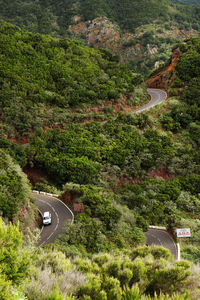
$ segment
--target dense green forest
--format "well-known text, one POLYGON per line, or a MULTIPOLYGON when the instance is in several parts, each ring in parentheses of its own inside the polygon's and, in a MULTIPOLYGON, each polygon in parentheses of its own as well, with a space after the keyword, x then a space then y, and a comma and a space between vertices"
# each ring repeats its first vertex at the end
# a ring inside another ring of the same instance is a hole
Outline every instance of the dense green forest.
POLYGON ((0 27, 0 95, 1 99, 0 108, 1 121, 0 126, 0 228, 0 299, 35 299, 48 300, 97 299, 101 300, 154 299, 199 299, 199 267, 186 261, 174 262, 169 252, 162 248, 151 248, 146 246, 144 233, 150 224, 166 226, 171 231, 174 227, 191 228, 192 238, 181 243, 181 253, 182 257, 195 263, 199 262, 200 256, 200 155, 199 151, 200 137, 200 53, 200 38, 193 38, 175 45, 173 49, 179 49, 180 57, 175 69, 169 72, 167 79, 170 96, 168 100, 149 111, 138 114, 124 110, 114 111, 113 107, 123 102, 124 108, 128 102, 130 107, 146 101, 142 76, 131 72, 126 66, 119 63, 119 57, 106 50, 95 50, 64 38, 60 39, 25 31, 1 20, 0 27), (31 187, 49 192, 57 190, 62 199, 65 194, 78 196, 78 201, 84 204, 84 213, 76 214, 74 223, 67 226, 54 244, 38 248, 34 246, 38 237, 36 210, 30 184, 21 170, 24 166, 41 170, 45 173, 46 179, 31 187), (102 108, 102 111, 91 114, 90 110, 93 106, 102 108), (25 144, 16 142, 25 135, 25 144))
POLYGON ((18 132, 22 135, 28 133, 33 129, 46 125, 55 124, 60 117, 67 122, 71 121, 71 112, 70 108, 78 106, 101 104, 109 101, 117 103, 125 94, 130 99, 134 91, 134 85, 141 81, 140 75, 134 74, 124 65, 120 65, 118 56, 114 55, 109 51, 105 50, 95 50, 82 45, 77 42, 72 42, 67 39, 58 39, 38 34, 29 33, 0 20, 0 83, 1 81, 0 92, 1 99, 0 108, 0 113, 4 124, 8 133, 18 132))
MULTIPOLYGON (((7 222, 11 221, 15 223, 20 220, 20 230, 23 231, 24 235, 27 239, 31 233, 29 229, 35 225, 34 224, 37 214, 36 208, 34 204, 34 198, 32 197, 31 188, 26 176, 22 171, 15 159, 10 156, 16 157, 17 151, 12 152, 12 150, 7 148, 7 151, 3 151, 3 149, 0 149, 0 170, 1 174, 0 179, 0 213, 3 218, 7 222)), ((1 142, 1 147, 5 146, 1 142)), ((15 150, 19 147, 14 146, 15 150)), ((19 161, 21 158, 19 154, 19 161)))
POLYGON ((73 24, 75 15, 81 16, 82 20, 91 20, 99 16, 105 16, 119 25, 122 30, 134 31, 138 26, 150 23, 157 18, 161 22, 172 19, 176 19, 178 23, 198 23, 199 15, 199 10, 194 7, 185 7, 179 6, 171 8, 170 5, 171 1, 165 0, 158 1, 154 0, 127 0, 122 2, 118 0, 102 0, 95 2, 92 0, 75 1, 57 0, 58 1, 47 0, 32 1, 19 0, 6 1, 0 0, 0 15, 1 17, 29 30, 35 32, 65 35, 69 25, 73 24))
POLYGON ((173 0, 174 3, 188 4, 192 4, 193 6, 193 4, 198 5, 200 4, 199 0, 173 0))
POLYGON ((31 32, 38 33, 49 34, 55 37, 67 37, 72 40, 78 40, 84 44, 88 44, 96 48, 102 47, 108 49, 112 49, 117 55, 120 54, 122 62, 126 63, 131 70, 147 75, 158 66, 167 62, 171 54, 171 48, 173 44, 188 37, 197 36, 200 31, 199 18, 200 20, 200 8, 196 5, 186 5, 192 2, 163 0, 162 1, 150 0, 127 0, 122 2, 117 0, 108 1, 102 0, 94 3, 94 0, 74 1, 76 0, 61 0, 57 1, 47 0, 30 1, 20 0, 5 1, 0 0, 0 17, 31 32), (98 17, 107 19, 110 23, 109 25, 102 21, 102 28, 98 28, 97 22, 98 17), (73 30, 72 27, 77 25, 81 28, 85 23, 85 28, 83 31, 73 30), (90 35, 93 36, 90 40, 90 35))
POLYGON ((200 20, 200 7, 196 5, 190 5, 182 4, 178 1, 160 0, 127 0, 122 2, 118 0, 101 0, 94 2, 94 0, 84 0, 80 1, 70 0, 56 0, 58 1, 47 0, 30 1, 20 0, 5 1, 0 0, 0 17, 29 31, 36 33, 49 34, 55 37, 67 37, 72 40, 78 40, 93 47, 111 49, 117 54, 123 55, 121 60, 127 64, 130 69, 147 75, 158 65, 165 63, 169 58, 171 54, 171 48, 173 44, 188 37, 197 36, 200 31, 199 18, 200 20), (110 23, 110 25, 102 23, 103 28, 98 28, 96 21, 98 17, 106 18, 110 23), (80 32, 74 31, 70 25, 80 25, 81 28, 85 21, 85 29, 80 32), (96 36, 94 40, 89 38, 91 32, 93 34, 99 32, 96 36))

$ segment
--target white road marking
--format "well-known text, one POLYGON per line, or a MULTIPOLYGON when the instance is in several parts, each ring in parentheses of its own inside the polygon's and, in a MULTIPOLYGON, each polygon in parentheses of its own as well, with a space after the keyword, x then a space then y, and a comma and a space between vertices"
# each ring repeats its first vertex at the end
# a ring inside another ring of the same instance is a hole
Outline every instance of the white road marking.
MULTIPOLYGON (((170 235, 166 230, 160 230, 161 231, 167 234, 168 238, 171 240, 174 247, 176 253, 175 258, 177 254, 177 258, 178 256, 178 249, 177 245, 173 239, 170 235)), ((153 234, 149 232, 148 231, 148 236, 152 236, 154 238, 159 241, 160 245, 164 247, 165 249, 166 247, 162 244, 162 241, 158 238, 160 237, 158 237, 153 234)), ((166 249, 169 249, 170 251, 170 252, 174 255, 169 248, 166 249)), ((151 229, 154 230, 158 230, 160 229, 151 229)))
POLYGON ((60 202, 68 209, 72 216, 71 224, 73 224, 74 220, 74 215, 70 208, 63 202, 59 199, 53 196, 51 197, 60 202))
POLYGON ((53 206, 47 202, 43 200, 39 199, 37 200, 40 201, 44 203, 50 207, 51 207, 51 208, 54 212, 57 218, 56 226, 52 232, 46 239, 47 240, 43 241, 44 242, 39 245, 42 246, 46 241, 50 239, 53 234, 54 234, 58 227, 59 223, 60 222, 59 217, 53 206))
MULTIPOLYGON (((70 213, 72 217, 71 222, 72 225, 74 221, 74 215, 73 213, 67 205, 59 199, 57 197, 59 196, 55 194, 52 194, 44 192, 34 191, 35 193, 43 195, 49 196, 50 199, 55 199, 53 200, 58 201, 62 203, 67 209, 70 213)), ((40 244, 37 246, 40 246, 46 243, 47 240, 50 239, 50 238, 57 229, 60 222, 60 220, 57 213, 54 208, 54 207, 50 205, 50 204, 45 201, 38 198, 37 199, 37 200, 42 202, 50 206, 55 213, 57 218, 57 223, 55 228, 48 238, 40 244)), ((44 226, 43 226, 40 232, 40 236, 44 228, 44 226)), ((39 209, 38 207, 39 212, 40 211, 41 215, 43 215, 41 211, 39 209)))
POLYGON ((156 236, 153 234, 148 233, 149 235, 153 237, 157 240, 159 241, 160 245, 162 245, 162 243, 160 239, 156 236))

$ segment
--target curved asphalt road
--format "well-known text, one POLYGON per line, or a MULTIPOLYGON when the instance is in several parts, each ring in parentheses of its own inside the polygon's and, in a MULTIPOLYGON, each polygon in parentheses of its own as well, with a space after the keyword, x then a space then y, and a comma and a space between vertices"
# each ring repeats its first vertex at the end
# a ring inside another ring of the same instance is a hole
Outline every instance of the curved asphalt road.
MULTIPOLYGON (((145 233, 148 245, 158 245, 170 250, 170 251, 176 260, 178 256, 177 250, 177 247, 174 241, 167 231, 158 229, 151 228, 148 232, 145 233)), ((144 106, 133 111, 133 113, 139 113, 148 110, 153 107, 161 103, 167 99, 167 94, 165 91, 158 89, 150 89, 150 88, 146 90, 151 97, 151 101, 144 106)))
MULTIPOLYGON (((129 113, 139 113, 148 110, 153 107, 165 101, 166 100, 168 95, 167 94, 165 91, 158 89, 156 89, 148 88, 147 91, 151 98, 150 102, 149 102, 145 105, 142 107, 132 111, 129 113)), ((106 121, 101 121, 102 124, 106 124, 107 123, 107 119, 106 121)), ((116 119, 115 117, 114 121, 116 119)))
POLYGON ((61 201, 56 198, 50 196, 39 194, 35 194, 33 195, 37 198, 36 204, 39 210, 42 214, 42 216, 45 211, 50 211, 52 218, 52 223, 49 225, 43 226, 41 230, 40 237, 38 244, 38 246, 41 246, 49 243, 53 243, 59 234, 62 233, 64 227, 69 221, 69 223, 73 222, 73 218, 74 218, 72 213, 66 205, 61 201))
MULTIPOLYGON (((44 227, 42 227, 40 238, 38 245, 39 246, 54 242, 57 237, 62 231, 67 222, 73 222, 73 215, 66 205, 57 199, 52 197, 46 196, 48 195, 35 194, 37 200, 36 205, 37 203, 38 208, 42 214, 46 211, 50 211, 52 216, 52 224, 44 227)), ((162 246, 170 250, 176 259, 177 257, 177 250, 176 245, 173 240, 166 231, 154 229, 149 229, 149 232, 145 233, 147 240, 147 244, 150 245, 154 244, 162 246)), ((148 110, 156 105, 161 103, 167 99, 167 94, 165 91, 157 89, 147 89, 147 91, 151 97, 150 102, 144 106, 132 112, 137 113, 148 110)))
MULTIPOLYGON (((167 231, 164 230, 151 228, 145 233, 148 245, 158 245, 170 250, 170 251, 176 260, 178 255, 177 251, 177 247, 174 241, 167 231)), ((156 105, 161 103, 167 99, 167 94, 165 91, 158 89, 150 89, 150 88, 146 90, 151 97, 151 101, 144 106, 132 112, 135 113, 139 113, 148 110, 156 105)))
POLYGON ((176 260, 178 256, 177 249, 177 247, 174 241, 167 231, 158 229, 149 229, 148 232, 145 233, 147 241, 147 245, 156 245, 161 246, 165 248, 170 250, 170 251, 176 260))
POLYGON ((144 106, 133 111, 135 113, 139 113, 148 110, 156 105, 161 103, 167 99, 167 93, 165 91, 158 89, 152 89, 148 88, 147 91, 151 98, 150 102, 148 103, 144 106))

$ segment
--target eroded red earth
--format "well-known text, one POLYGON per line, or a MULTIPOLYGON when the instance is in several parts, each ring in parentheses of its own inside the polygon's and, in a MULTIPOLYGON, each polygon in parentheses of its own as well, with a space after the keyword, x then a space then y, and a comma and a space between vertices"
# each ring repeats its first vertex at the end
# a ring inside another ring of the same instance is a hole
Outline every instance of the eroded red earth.
MULTIPOLYGON (((179 60, 180 54, 180 53, 179 49, 175 49, 173 52, 172 58, 170 63, 167 67, 163 69, 157 74, 153 77, 147 82, 147 86, 150 88, 154 88, 167 89, 169 86, 168 79, 170 71, 174 71, 177 64, 179 60)), ((173 74, 171 79, 170 81, 170 85, 172 84, 175 77, 175 74, 173 74)))

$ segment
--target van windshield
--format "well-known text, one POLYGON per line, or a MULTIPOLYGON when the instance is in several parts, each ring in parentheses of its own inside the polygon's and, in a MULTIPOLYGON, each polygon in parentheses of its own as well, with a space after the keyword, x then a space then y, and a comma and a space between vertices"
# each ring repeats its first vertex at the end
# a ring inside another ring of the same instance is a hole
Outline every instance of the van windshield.
POLYGON ((49 217, 45 217, 42 219, 46 220, 50 218, 49 217))

